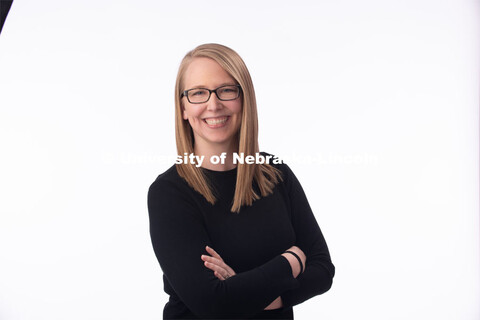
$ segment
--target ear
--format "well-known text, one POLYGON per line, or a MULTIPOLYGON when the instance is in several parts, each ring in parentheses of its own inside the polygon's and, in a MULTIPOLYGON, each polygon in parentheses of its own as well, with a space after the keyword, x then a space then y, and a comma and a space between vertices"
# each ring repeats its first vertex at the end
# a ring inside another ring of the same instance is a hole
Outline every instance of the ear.
POLYGON ((184 120, 188 120, 188 116, 186 111, 183 107, 182 109, 182 113, 183 117, 184 120))
POLYGON ((183 103, 181 101, 180 105, 182 116, 183 119, 186 120, 188 119, 188 117, 183 103))

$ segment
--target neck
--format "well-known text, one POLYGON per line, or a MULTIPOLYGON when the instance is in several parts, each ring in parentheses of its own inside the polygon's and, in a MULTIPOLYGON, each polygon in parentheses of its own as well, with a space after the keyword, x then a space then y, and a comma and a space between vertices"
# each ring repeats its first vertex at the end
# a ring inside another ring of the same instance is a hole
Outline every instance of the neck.
POLYGON ((213 144, 204 145, 201 143, 195 143, 194 147, 194 151, 195 155, 201 156, 205 156, 202 166, 204 168, 216 171, 225 171, 229 170, 234 169, 237 165, 233 163, 233 153, 238 151, 238 147, 233 142, 222 144, 213 144), (211 163, 211 157, 216 156, 221 157, 223 153, 225 158, 217 164, 211 163))

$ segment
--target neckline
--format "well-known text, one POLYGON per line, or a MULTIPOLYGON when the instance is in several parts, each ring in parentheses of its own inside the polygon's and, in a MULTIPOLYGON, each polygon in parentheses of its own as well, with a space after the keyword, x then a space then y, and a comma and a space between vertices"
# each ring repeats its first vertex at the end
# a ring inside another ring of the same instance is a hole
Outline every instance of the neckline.
POLYGON ((200 167, 203 171, 211 174, 222 175, 227 175, 236 173, 238 167, 236 167, 232 169, 224 171, 218 171, 209 169, 202 167, 200 167))

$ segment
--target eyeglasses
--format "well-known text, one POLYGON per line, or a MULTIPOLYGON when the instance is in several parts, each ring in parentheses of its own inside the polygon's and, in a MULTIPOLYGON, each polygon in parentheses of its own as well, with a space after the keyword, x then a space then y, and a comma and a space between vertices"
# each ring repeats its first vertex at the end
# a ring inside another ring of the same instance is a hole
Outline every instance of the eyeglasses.
POLYGON ((240 95, 241 89, 240 85, 226 85, 217 88, 213 90, 211 90, 204 88, 197 88, 186 90, 181 94, 180 98, 186 96, 188 101, 193 104, 198 104, 207 102, 210 99, 211 93, 215 93, 218 99, 222 101, 228 101, 237 99, 240 95))

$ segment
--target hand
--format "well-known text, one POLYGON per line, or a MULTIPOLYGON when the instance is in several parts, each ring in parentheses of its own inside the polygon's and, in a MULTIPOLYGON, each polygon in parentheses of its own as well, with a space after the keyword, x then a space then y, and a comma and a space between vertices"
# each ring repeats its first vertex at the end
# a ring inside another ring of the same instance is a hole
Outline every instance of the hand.
POLYGON ((263 310, 269 310, 278 309, 283 307, 283 302, 280 296, 278 297, 263 310))
POLYGON ((236 275, 235 271, 226 264, 218 253, 208 246, 206 246, 206 250, 211 256, 206 255, 202 255, 201 258, 204 262, 204 265, 208 268, 212 270, 217 278, 223 281, 235 275, 236 275))

